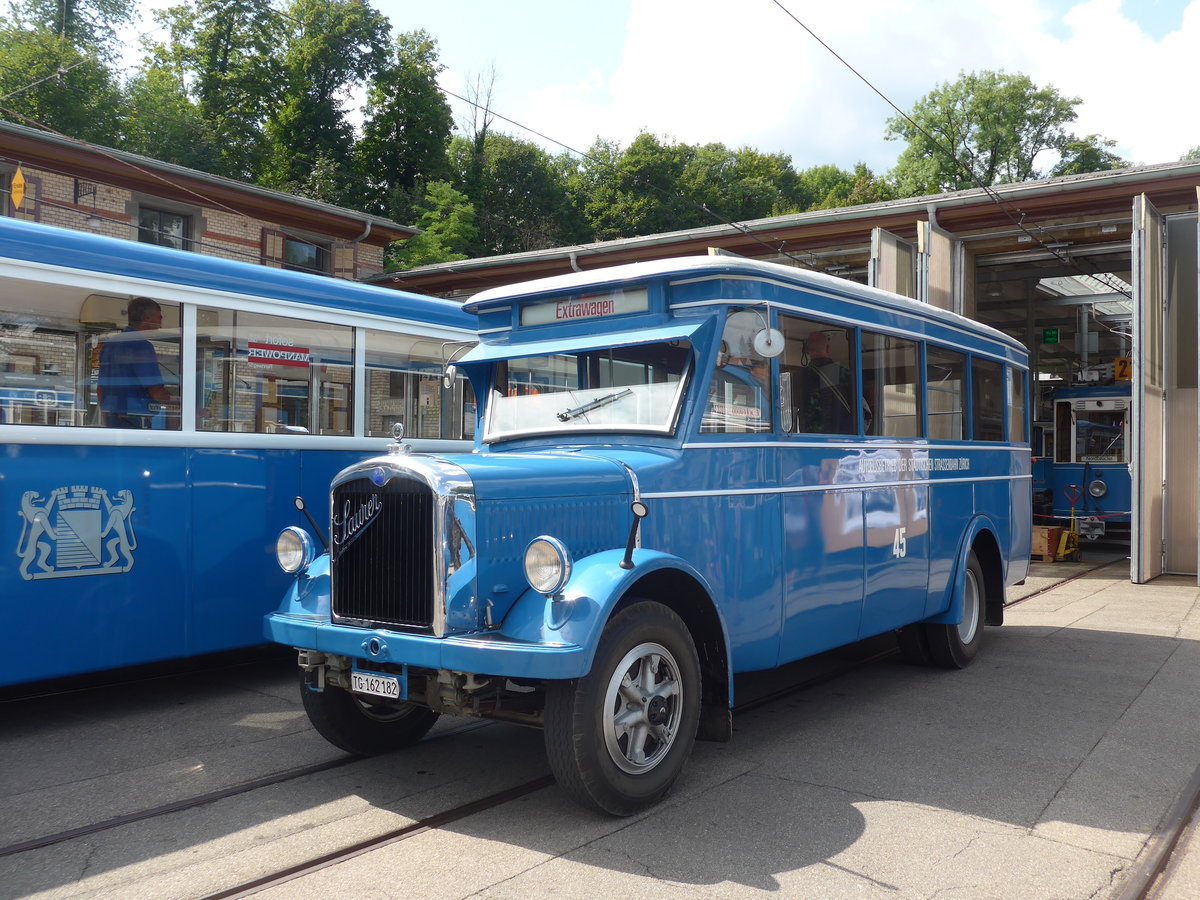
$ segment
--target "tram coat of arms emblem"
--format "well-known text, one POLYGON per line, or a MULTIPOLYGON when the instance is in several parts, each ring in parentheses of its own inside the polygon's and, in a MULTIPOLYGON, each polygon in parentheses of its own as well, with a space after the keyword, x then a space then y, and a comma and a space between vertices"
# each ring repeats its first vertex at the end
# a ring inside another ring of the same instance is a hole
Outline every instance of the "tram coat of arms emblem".
POLYGON ((134 565, 133 551, 138 547, 132 517, 135 510, 132 491, 122 489, 111 498, 105 489, 93 486, 74 485, 55 489, 45 499, 36 491, 23 492, 19 514, 23 519, 16 552, 20 559, 19 572, 23 580, 31 580, 128 572, 134 565))

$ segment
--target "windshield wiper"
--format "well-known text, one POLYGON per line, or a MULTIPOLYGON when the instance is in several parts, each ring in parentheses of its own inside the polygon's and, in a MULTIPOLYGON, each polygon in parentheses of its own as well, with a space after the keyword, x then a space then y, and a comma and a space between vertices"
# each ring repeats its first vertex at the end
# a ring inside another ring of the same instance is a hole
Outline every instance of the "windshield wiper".
POLYGON ((632 393, 632 389, 626 389, 603 396, 585 404, 557 414, 558 421, 565 422, 578 417, 598 408, 612 403, 632 393))

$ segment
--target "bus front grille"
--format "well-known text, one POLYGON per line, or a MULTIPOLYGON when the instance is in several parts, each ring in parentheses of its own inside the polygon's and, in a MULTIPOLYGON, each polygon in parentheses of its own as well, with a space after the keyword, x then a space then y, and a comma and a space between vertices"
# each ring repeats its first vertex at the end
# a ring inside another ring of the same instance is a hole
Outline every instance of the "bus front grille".
POLYGON ((364 478, 352 480, 335 488, 333 499, 334 554, 331 569, 333 621, 368 626, 429 628, 433 624, 435 600, 434 577, 434 494, 428 485, 419 481, 395 477, 381 488, 364 478))

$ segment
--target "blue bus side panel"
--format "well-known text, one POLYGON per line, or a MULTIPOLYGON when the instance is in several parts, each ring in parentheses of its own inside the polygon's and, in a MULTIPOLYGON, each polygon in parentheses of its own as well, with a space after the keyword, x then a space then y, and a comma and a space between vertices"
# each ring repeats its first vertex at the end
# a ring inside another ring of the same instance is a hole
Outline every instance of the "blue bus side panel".
POLYGON ((973 514, 974 494, 972 483, 963 482, 934 483, 931 489, 930 522, 931 540, 928 593, 925 612, 928 616, 945 611, 950 599, 949 591, 956 561, 963 535, 973 514))
MULTIPOLYGON (((781 614, 781 551, 777 525, 781 514, 780 497, 761 494, 659 498, 651 502, 652 512, 643 525, 643 546, 698 561, 724 609, 731 642, 731 654, 735 672, 775 667, 778 657, 781 614)), ((697 450, 679 457, 681 464, 646 472, 640 488, 647 493, 694 489, 695 485, 720 484, 731 492, 777 482, 774 454, 768 448, 742 447, 721 451, 697 450)))
POLYGON ((927 593, 929 561, 928 485, 914 485, 873 488, 863 492, 864 531, 866 536, 865 567, 866 582, 863 615, 858 637, 863 638, 907 625, 923 617, 927 593))
MULTIPOLYGON (((780 656, 781 664, 856 640, 862 614, 863 566, 862 492, 854 489, 819 491, 783 495, 785 580, 785 604, 780 656)), ((803 468, 796 471, 787 483, 803 484, 803 468)))
POLYGON ((187 654, 190 592, 186 534, 191 496, 187 488, 187 459, 179 449, 134 447, 70 447, 9 444, 4 448, 6 476, 0 482, 0 578, 10 588, 1 599, 8 657, 0 683, 13 683, 170 658, 187 654))
POLYGON ((13 587, 0 600, 10 656, 0 686, 263 644, 262 617, 276 607, 291 581, 275 563, 274 538, 285 524, 297 524, 311 531, 292 499, 303 492, 312 514, 324 531, 328 526, 328 485, 338 470, 363 457, 362 452, 34 445, 8 444, 4 449, 4 472, 0 479, 0 518, 0 578, 13 587))

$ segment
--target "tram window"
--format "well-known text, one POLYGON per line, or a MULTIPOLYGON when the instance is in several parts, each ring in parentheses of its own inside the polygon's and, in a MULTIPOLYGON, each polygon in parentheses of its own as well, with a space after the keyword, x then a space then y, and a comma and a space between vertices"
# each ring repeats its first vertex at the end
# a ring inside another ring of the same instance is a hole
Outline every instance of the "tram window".
POLYGON ((178 429, 179 309, 175 304, 126 296, 105 296, 43 286, 32 305, 27 295, 10 294, 11 300, 0 301, 0 423, 13 424, 71 426, 100 426, 178 429), (129 309, 143 329, 131 326, 126 314, 129 309), (106 409, 102 411, 100 400, 107 387, 106 409))
POLYGON ((241 311, 198 308, 197 317, 197 431, 260 433, 282 432, 345 435, 352 434, 353 386, 352 328, 241 311))
POLYGON ((921 437, 922 398, 919 365, 919 347, 916 342, 894 336, 863 332, 863 374, 865 402, 864 416, 867 434, 895 437, 921 437))
MULTIPOLYGON (((366 416, 367 436, 391 437, 394 422, 403 425, 405 437, 432 439, 461 437, 463 433, 464 379, 460 377, 448 392, 442 386, 442 352, 440 342, 397 333, 367 330, 365 345, 367 405, 366 416)), ((474 408, 470 412, 470 428, 473 435, 474 408)))
POLYGON ((971 364, 972 378, 972 406, 974 425, 974 439, 988 441, 1004 441, 1004 410, 1003 367, 998 363, 974 357, 971 364))
POLYGON ((1073 418, 1071 404, 1068 400, 1055 403, 1055 445, 1054 460, 1059 463, 1072 462, 1072 440, 1073 418))
POLYGON ((780 359, 782 377, 790 377, 793 411, 789 430, 797 433, 836 434, 855 434, 857 430, 857 405, 859 393, 855 386, 853 329, 841 327, 793 316, 780 315, 779 326, 784 336, 784 351, 780 359))
POLYGON ((927 345, 926 355, 928 422, 928 435, 931 439, 948 440, 962 440, 966 439, 965 426, 965 404, 966 358, 964 354, 932 345, 927 345))
POLYGON ((763 316, 756 310, 740 310, 731 312, 727 319, 700 429, 707 433, 735 433, 771 431, 771 407, 770 361, 753 350, 753 338, 764 326, 763 316))
POLYGON ((1005 370, 1009 388, 1008 392, 1009 404, 1008 441, 1019 442, 1026 440, 1025 389, 1025 381, 1022 373, 1010 367, 1005 370))

